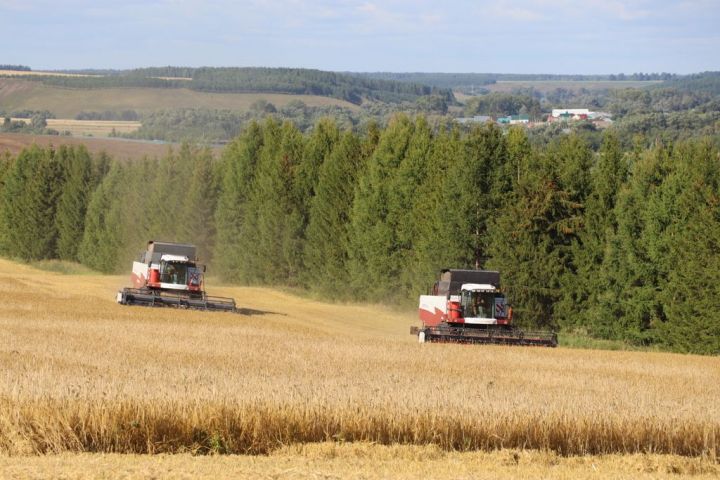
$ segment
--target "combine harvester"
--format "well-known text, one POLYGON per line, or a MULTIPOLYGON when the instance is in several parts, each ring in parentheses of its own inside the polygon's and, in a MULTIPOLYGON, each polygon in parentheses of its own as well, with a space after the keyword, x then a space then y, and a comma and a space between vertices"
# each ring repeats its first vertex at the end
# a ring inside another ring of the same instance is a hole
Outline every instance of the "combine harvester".
POLYGON ((421 295, 419 305, 419 314, 422 327, 411 327, 411 334, 417 335, 420 343, 429 342, 453 342, 556 347, 558 343, 556 332, 537 332, 525 331, 512 325, 512 309, 507 303, 504 294, 499 290, 500 280, 500 272, 492 271, 446 269, 441 271, 440 278, 433 286, 432 295, 421 295))
POLYGON ((134 287, 121 289, 117 295, 117 302, 124 305, 163 306, 204 310, 237 312, 235 300, 230 298, 208 296, 204 290, 204 273, 207 267, 197 263, 196 247, 193 245, 153 241, 149 241, 145 252, 141 253, 138 260, 133 262, 131 278, 134 287))

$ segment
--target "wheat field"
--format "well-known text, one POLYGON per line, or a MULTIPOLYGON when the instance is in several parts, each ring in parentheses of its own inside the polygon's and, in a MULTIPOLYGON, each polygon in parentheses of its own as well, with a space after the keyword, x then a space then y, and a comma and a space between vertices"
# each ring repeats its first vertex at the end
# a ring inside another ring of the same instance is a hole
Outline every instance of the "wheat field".
MULTIPOLYGON (((415 313, 376 305, 332 304, 273 289, 219 286, 209 278, 209 294, 235 297, 244 314, 212 313, 115 305, 114 292, 129 282, 124 276, 102 276, 82 271, 67 276, 0 259, 0 459, 0 467, 19 468, 40 454, 71 465, 99 462, 94 454, 187 454, 170 457, 181 464, 199 454, 296 455, 299 464, 307 464, 307 451, 292 450, 311 444, 370 449, 407 448, 420 457, 427 448, 473 463, 481 453, 488 462, 504 462, 508 456, 546 454, 571 469, 595 458, 615 464, 636 457, 635 469, 650 461, 657 472, 688 471, 716 474, 720 443, 720 358, 662 353, 431 344, 418 345, 408 332, 415 313), (585 459, 579 464, 565 462, 575 455, 585 459)), ((105 460, 134 463, 133 457, 109 455, 105 460)))

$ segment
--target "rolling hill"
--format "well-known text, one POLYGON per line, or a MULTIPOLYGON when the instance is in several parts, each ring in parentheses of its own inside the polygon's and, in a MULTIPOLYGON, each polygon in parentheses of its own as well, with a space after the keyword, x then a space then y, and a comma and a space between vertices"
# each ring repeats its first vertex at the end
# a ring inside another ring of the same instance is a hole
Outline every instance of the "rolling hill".
POLYGON ((133 110, 141 114, 150 113, 158 110, 190 108, 248 111, 253 103, 259 100, 265 100, 279 107, 285 106, 293 101, 300 100, 309 106, 337 106, 350 109, 358 109, 356 105, 339 99, 316 95, 298 95, 275 93, 219 93, 195 91, 185 88, 160 88, 138 87, 116 88, 67 88, 19 78, 0 78, 0 109, 10 112, 20 110, 49 111, 59 118, 72 118, 84 111, 114 111, 133 110))

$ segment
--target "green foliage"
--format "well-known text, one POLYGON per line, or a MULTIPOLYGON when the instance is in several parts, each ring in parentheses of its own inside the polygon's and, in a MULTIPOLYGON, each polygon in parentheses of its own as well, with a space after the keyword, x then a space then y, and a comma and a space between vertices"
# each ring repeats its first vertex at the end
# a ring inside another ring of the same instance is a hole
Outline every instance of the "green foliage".
MULTIPOLYGON (((535 144, 524 128, 503 129, 488 124, 465 131, 451 124, 431 125, 424 117, 395 116, 384 130, 371 122, 355 132, 343 130, 330 118, 317 122, 307 135, 292 124, 271 118, 248 124, 216 163, 209 150, 186 144, 160 158, 119 164, 102 155, 91 157, 84 148, 26 149, 16 157, 0 157, 0 249, 4 255, 42 262, 58 258, 75 259, 100 272, 127 271, 135 252, 150 238, 198 244, 201 256, 226 279, 247 284, 301 286, 330 298, 414 303, 443 267, 499 269, 520 326, 560 329, 572 345, 661 349, 708 354, 720 354, 720 264, 716 257, 720 244, 720 176, 718 148, 712 140, 670 143, 657 140, 650 150, 639 139, 630 151, 624 148, 623 137, 612 130, 604 134, 597 154, 582 134, 563 134, 545 144, 535 144)), ((63 271, 65 267, 49 263, 47 268, 63 271)))
POLYGON ((476 115, 504 116, 525 113, 529 114, 532 118, 538 118, 541 113, 541 107, 539 101, 529 96, 500 93, 491 93, 486 95, 471 98, 467 103, 465 109, 465 114, 469 116, 476 115))
POLYGON ((122 185, 128 178, 120 163, 113 163, 108 174, 93 193, 88 207, 83 238, 78 254, 79 261, 95 270, 108 273, 114 273, 120 266, 118 255, 123 243, 122 233, 122 202, 123 198, 122 185))
POLYGON ((407 196, 408 189, 414 188, 412 172, 407 171, 403 179, 397 173, 406 155, 415 127, 414 123, 406 116, 400 115, 393 119, 382 133, 375 151, 368 161, 366 168, 359 177, 354 199, 351 217, 351 237, 349 257, 349 268, 351 280, 359 298, 378 299, 390 296, 402 271, 402 260, 408 248, 408 244, 403 244, 398 237, 398 227, 402 228, 403 217, 412 207, 407 196), (403 181, 409 181, 410 185, 403 185, 403 181), (394 192, 398 188, 402 188, 401 192, 394 192))
POLYGON ((35 146, 22 152, 7 172, 2 199, 2 224, 7 230, 4 249, 9 255, 27 260, 37 260, 45 258, 55 258, 57 254, 57 228, 55 221, 58 200, 62 191, 64 179, 62 166, 51 148, 43 150, 35 146))
POLYGON ((334 298, 340 297, 351 298, 355 296, 348 286, 349 273, 348 268, 350 244, 350 219, 353 199, 357 183, 356 178, 363 168, 363 161, 360 142, 352 132, 346 132, 325 159, 320 168, 315 194, 310 200, 309 222, 306 233, 306 241, 304 249, 305 285, 312 290, 330 294, 334 298))
POLYGON ((57 207, 56 223, 58 235, 57 244, 57 252, 60 259, 70 261, 77 261, 78 250, 83 237, 86 212, 90 197, 95 186, 92 182, 92 160, 85 147, 69 148, 62 146, 57 153, 66 170, 66 181, 59 199, 57 207))
POLYGON ((254 279, 253 267, 254 259, 253 249, 255 245, 257 212, 248 205, 254 182, 257 160, 264 143, 263 129, 259 124, 252 122, 242 135, 233 141, 224 151, 220 169, 221 182, 217 208, 215 214, 215 222, 217 226, 217 235, 215 256, 223 260, 217 263, 219 273, 224 279, 249 283, 254 279))
POLYGON ((187 181, 187 188, 184 196, 181 200, 181 213, 178 220, 179 229, 175 238, 179 241, 196 245, 198 250, 198 257, 204 262, 208 263, 212 261, 212 255, 216 233, 216 228, 214 218, 218 196, 218 184, 213 166, 212 155, 208 149, 193 152, 193 165, 187 181))

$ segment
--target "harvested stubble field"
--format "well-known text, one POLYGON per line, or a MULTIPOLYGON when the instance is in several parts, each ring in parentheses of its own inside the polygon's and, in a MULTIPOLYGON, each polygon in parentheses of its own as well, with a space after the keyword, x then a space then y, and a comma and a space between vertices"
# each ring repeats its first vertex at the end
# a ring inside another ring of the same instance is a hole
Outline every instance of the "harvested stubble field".
MULTIPOLYGON (((0 437, 1 467, 19 472, 55 462, 74 466, 106 462, 130 465, 136 457, 94 456, 88 453, 187 453, 176 457, 155 457, 182 470, 196 464, 190 454, 217 453, 267 454, 271 457, 234 457, 237 468, 265 468, 261 458, 294 457, 301 473, 314 453, 297 445, 332 441, 341 456, 360 455, 356 473, 376 473, 374 456, 389 457, 388 449, 403 443, 415 463, 424 461, 428 448, 448 462, 501 462, 499 473, 535 476, 585 471, 590 476, 602 471, 597 468, 629 464, 634 472, 719 474, 717 459, 720 452, 720 358, 654 353, 425 344, 419 346, 407 332, 415 315, 377 306, 328 304, 271 289, 209 286, 212 295, 234 296, 246 314, 240 315, 119 306, 113 302, 115 290, 128 283, 124 277, 56 274, 0 260, 0 437), (541 453, 552 460, 544 470, 527 459, 541 453), (35 454, 61 454, 34 463, 35 454)), ((422 476, 422 465, 412 467, 422 476)), ((428 475, 444 476, 440 469, 428 475)))
MULTIPOLYGON (((137 130, 141 127, 141 122, 133 121, 114 121, 92 120, 56 119, 46 119, 47 127, 62 133, 68 132, 72 135, 81 136, 92 136, 107 137, 115 133, 120 134, 133 132, 137 130)), ((13 121, 20 121, 28 124, 31 123, 31 119, 23 118, 12 118, 13 121)))

